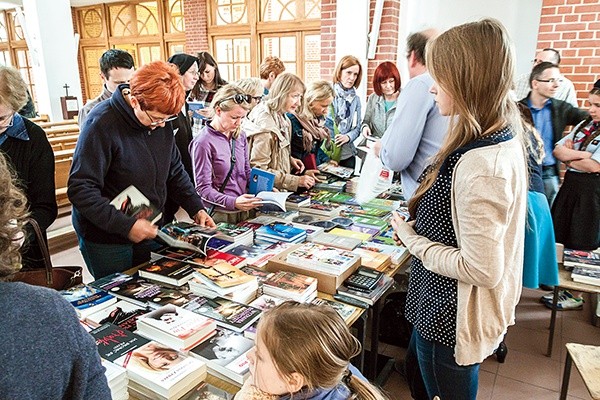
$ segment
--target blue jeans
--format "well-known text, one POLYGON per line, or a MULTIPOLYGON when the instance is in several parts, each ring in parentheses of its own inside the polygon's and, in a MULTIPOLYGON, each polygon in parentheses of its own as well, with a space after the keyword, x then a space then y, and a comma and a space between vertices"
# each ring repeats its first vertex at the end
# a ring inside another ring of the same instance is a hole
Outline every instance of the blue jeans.
MULTIPOLYGON (((478 380, 479 364, 463 366, 457 364, 454 357, 454 349, 436 342, 432 342, 425 339, 414 328, 406 357, 407 367, 407 378, 409 374, 409 363, 416 358, 422 377, 422 384, 419 378, 414 376, 409 379, 413 396, 419 392, 419 386, 424 384, 428 399, 432 399, 435 395, 444 400, 449 400, 453 399, 462 400, 476 399, 478 387, 478 380)), ((422 398, 420 395, 414 398, 422 398)))
POLYGON ((96 280, 114 273, 125 271, 135 266, 150 260, 150 252, 158 249, 162 246, 155 241, 147 240, 137 244, 105 244, 92 242, 79 237, 79 245, 80 251, 89 270, 96 280))
POLYGON ((559 178, 556 174, 554 166, 543 166, 543 175, 542 175, 544 186, 544 191, 550 207, 551 208, 559 189, 559 178))

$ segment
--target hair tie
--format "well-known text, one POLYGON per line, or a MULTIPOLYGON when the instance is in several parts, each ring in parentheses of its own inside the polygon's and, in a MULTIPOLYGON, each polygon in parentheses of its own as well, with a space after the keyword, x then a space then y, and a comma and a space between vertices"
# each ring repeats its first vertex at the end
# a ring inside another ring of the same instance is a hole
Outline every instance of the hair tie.
POLYGON ((350 383, 352 376, 352 372, 348 369, 344 372, 342 380, 346 386, 350 387, 350 383))

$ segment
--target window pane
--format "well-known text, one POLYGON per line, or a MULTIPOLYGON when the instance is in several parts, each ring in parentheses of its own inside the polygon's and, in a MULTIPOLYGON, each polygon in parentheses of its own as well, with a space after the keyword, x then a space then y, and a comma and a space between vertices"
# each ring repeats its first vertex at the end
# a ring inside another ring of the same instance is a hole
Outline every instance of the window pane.
POLYGON ((13 13, 12 16, 13 20, 14 32, 14 36, 13 40, 24 40, 24 34, 18 17, 16 13, 13 13))
POLYGON ((144 46, 139 46, 138 49, 140 57, 140 62, 139 66, 146 64, 150 62, 159 60, 161 59, 160 52, 160 45, 146 45, 144 46))
POLYGON ((250 70, 251 66, 250 53, 250 38, 230 38, 228 39, 219 39, 215 40, 215 57, 217 61, 221 75, 226 81, 231 81, 252 76, 250 70))
POLYGON ((304 9, 305 18, 310 19, 320 19, 321 17, 321 1, 319 0, 305 0, 305 4, 304 9))
POLYGON ((183 0, 169 0, 169 8, 168 12, 169 24, 169 32, 174 32, 185 33, 184 20, 183 0))
POLYGON ((82 38, 99 38, 103 36, 103 25, 101 13, 100 9, 88 9, 80 11, 79 15, 82 22, 82 38))
POLYGON ((215 15, 216 13, 216 25, 220 25, 237 24, 237 23, 244 24, 248 23, 246 0, 215 0, 216 6, 215 15))
POLYGON ((118 5, 116 6, 109 6, 109 10, 111 26, 111 35, 119 37, 124 36, 128 36, 136 34, 134 23, 135 10, 135 6, 129 5, 118 5))
POLYGON ((6 50, 2 51, 0 51, 0 65, 5 66, 12 66, 11 64, 9 52, 6 50))
POLYGON ((306 35, 304 38, 304 81, 307 83, 320 79, 320 35, 306 35))
POLYGON ((185 43, 169 43, 169 57, 175 54, 184 53, 185 47, 185 43))
POLYGON ((0 11, 0 42, 7 42, 8 40, 8 32, 6 26, 5 14, 4 13, 0 11))
POLYGON ((296 58, 296 36, 283 36, 281 37, 263 37, 263 58, 267 56, 275 56, 281 59, 285 66, 286 72, 297 73, 296 58))
POLYGON ((142 3, 136 6, 137 22, 138 35, 156 35, 159 33, 158 24, 158 13, 157 6, 156 2, 146 2, 142 3))
POLYGON ((296 0, 261 0, 262 21, 276 21, 293 20, 297 18, 296 0))

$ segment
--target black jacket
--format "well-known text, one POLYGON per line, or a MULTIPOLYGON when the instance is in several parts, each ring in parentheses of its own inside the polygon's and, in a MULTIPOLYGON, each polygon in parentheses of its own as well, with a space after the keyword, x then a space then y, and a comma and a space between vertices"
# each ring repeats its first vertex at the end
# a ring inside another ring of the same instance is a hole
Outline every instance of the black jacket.
POLYGON ((127 235, 135 222, 134 218, 125 215, 109 204, 112 199, 131 184, 138 188, 158 209, 163 210, 167 196, 183 207, 191 217, 203 208, 203 204, 182 164, 180 154, 175 144, 171 122, 164 127, 151 130, 141 124, 135 116, 134 111, 122 95, 122 90, 128 88, 128 84, 122 84, 109 100, 99 103, 91 112, 81 132, 75 151, 68 186, 68 195, 73 207, 73 224, 78 235, 89 241, 99 243, 129 243, 127 235))

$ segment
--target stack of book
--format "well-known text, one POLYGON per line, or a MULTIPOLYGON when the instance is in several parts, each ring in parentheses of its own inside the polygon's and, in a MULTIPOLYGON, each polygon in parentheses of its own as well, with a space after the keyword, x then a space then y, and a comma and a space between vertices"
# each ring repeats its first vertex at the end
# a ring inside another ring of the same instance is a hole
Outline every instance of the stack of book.
POLYGON ((330 231, 331 234, 339 236, 353 238, 357 239, 361 241, 366 241, 370 239, 371 239, 372 235, 368 233, 363 232, 349 229, 335 228, 330 231))
POLYGON ((302 207, 310 206, 311 202, 311 198, 308 196, 293 194, 287 198, 286 205, 286 209, 296 210, 302 207))
POLYGON ((300 214, 314 215, 323 217, 327 218, 331 218, 339 215, 342 207, 336 204, 320 202, 313 201, 309 206, 300 209, 300 214))
POLYGON ((345 190, 349 193, 354 194, 357 192, 358 187, 358 183, 360 179, 359 177, 353 177, 353 178, 347 181, 345 190))
POLYGON ((344 192, 346 185, 346 181, 345 181, 333 176, 330 176, 325 179, 321 179, 321 182, 317 182, 313 188, 317 190, 322 190, 336 192, 344 192))
POLYGON ((318 235, 311 239, 312 242, 329 246, 340 248, 346 250, 352 250, 359 246, 362 242, 362 240, 353 238, 340 236, 329 233, 323 233, 318 235))
POLYGON ((212 249, 221 251, 226 252, 230 249, 236 246, 237 244, 232 241, 227 240, 220 238, 214 237, 210 239, 209 240, 207 244, 207 249, 212 249))
POLYGON ((214 320, 218 326, 238 332, 242 332, 259 319, 262 311, 250 306, 221 297, 210 298, 199 296, 194 299, 184 306, 185 309, 214 320))
POLYGON ((321 227, 313 225, 309 225, 301 223, 296 222, 292 222, 292 226, 296 228, 304 230, 306 233, 306 239, 310 240, 312 238, 324 232, 325 231, 323 227, 321 227))
POLYGON ((108 307, 117 302, 117 299, 113 296, 105 291, 84 284, 80 284, 66 290, 60 292, 63 297, 75 308, 78 316, 81 320, 92 314, 108 307))
POLYGON ((102 359, 102 364, 105 368, 105 374, 111 394, 111 398, 114 400, 126 400, 129 398, 128 387, 129 380, 127 376, 126 369, 108 361, 102 359))
POLYGON ((87 316, 84 321, 91 327, 96 328, 106 323, 109 323, 118 326, 131 332, 137 331, 137 319, 141 316, 151 311, 150 308, 140 306, 125 300, 119 300, 118 302, 111 306, 87 316))
POLYGON ((191 291, 196 294, 209 297, 223 296, 228 297, 233 300, 244 302, 254 298, 258 289, 258 283, 255 277, 248 275, 236 267, 225 261, 221 261, 208 265, 199 266, 195 271, 193 279, 189 281, 189 286, 191 291))
POLYGON ((209 373, 225 380, 241 386, 250 374, 249 370, 250 364, 247 357, 247 353, 254 347, 254 341, 245 337, 240 333, 225 329, 217 329, 216 335, 212 338, 192 349, 189 354, 205 363, 206 363, 209 373))
POLYGON ((280 223, 272 223, 274 224, 264 225, 256 231, 256 240, 257 244, 273 244, 278 242, 295 243, 300 243, 306 240, 306 231, 302 229, 289 225, 280 223))
POLYGON ((349 297, 372 306, 373 306, 378 299, 394 284, 394 279, 386 275, 382 275, 373 289, 369 290, 360 288, 356 286, 352 286, 346 283, 342 285, 337 289, 337 293, 343 296, 349 297))
POLYGON ((355 264, 359 256, 351 252, 329 246, 322 245, 314 243, 305 243, 288 254, 286 259, 288 263, 303 267, 309 269, 323 272, 334 275, 338 275, 342 274, 349 268, 355 264))
POLYGON ((279 242, 272 244, 266 244, 262 246, 257 245, 253 246, 239 245, 229 251, 229 253, 236 255, 240 257, 244 257, 247 265, 260 268, 267 264, 269 259, 277 255, 294 244, 291 243, 279 242))
POLYGON ((183 354, 169 347, 147 339, 111 324, 105 324, 89 333, 95 338, 99 353, 102 359, 112 362, 126 369, 129 377, 129 388, 133 395, 138 392, 145 396, 149 396, 155 399, 178 399, 193 388, 199 380, 203 380, 206 376, 206 364, 201 361, 183 354))
POLYGON ((593 251, 586 251, 569 249, 565 248, 564 251, 564 255, 563 264, 566 269, 571 269, 577 266, 584 267, 589 266, 596 267, 600 267, 600 249, 593 251))
POLYGON ((291 272, 281 271, 270 274, 263 283, 263 293, 269 295, 285 299, 291 299, 300 302, 309 302, 316 297, 317 291, 317 279, 304 275, 291 272))
POLYGON ((360 246, 354 250, 354 253, 359 255, 361 258, 361 266, 373 269, 379 271, 385 271, 392 263, 391 256, 382 252, 372 251, 366 248, 360 246))
POLYGON ((242 244, 248 245, 252 245, 253 241, 253 230, 247 227, 241 226, 236 225, 223 222, 218 223, 216 228, 218 232, 216 237, 222 239, 233 242, 237 245, 242 244))
POLYGON ((166 283, 177 286, 181 286, 188 282, 192 278, 194 270, 193 266, 185 262, 166 257, 162 257, 149 263, 139 269, 139 275, 142 277, 157 281, 166 283))
POLYGON ((596 267, 586 266, 587 267, 578 266, 573 268, 571 275, 573 281, 577 282, 591 285, 600 286, 600 266, 596 267))
POLYGON ((200 278, 194 278, 188 282, 189 286, 191 292, 197 295, 212 298, 219 296, 238 302, 247 303, 255 298, 259 287, 257 279, 255 279, 244 284, 242 284, 225 288, 217 287, 208 284, 200 278))
POLYGON ((407 259, 410 255, 407 248, 403 246, 393 245, 388 245, 379 243, 369 242, 363 242, 358 248, 366 250, 373 252, 388 255, 390 256, 392 264, 399 265, 407 259))
POLYGON ((180 350, 188 350, 193 347, 206 340, 215 334, 216 324, 214 320, 202 316, 193 312, 171 305, 167 305, 150 312, 144 315, 137 320, 137 333, 150 339, 180 350))

